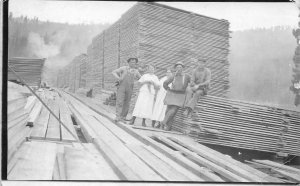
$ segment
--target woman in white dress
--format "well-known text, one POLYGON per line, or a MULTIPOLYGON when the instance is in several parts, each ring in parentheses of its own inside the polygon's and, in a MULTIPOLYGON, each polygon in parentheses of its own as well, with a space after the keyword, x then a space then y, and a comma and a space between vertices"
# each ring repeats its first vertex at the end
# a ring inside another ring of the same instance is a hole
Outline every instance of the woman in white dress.
POLYGON ((163 87, 163 83, 170 77, 172 76, 172 71, 169 69, 168 69, 165 76, 160 79, 159 85, 160 87, 157 93, 154 107, 152 117, 152 127, 154 127, 155 123, 158 122, 158 126, 155 127, 159 128, 160 126, 160 122, 164 119, 167 106, 167 105, 164 104, 164 100, 167 92, 163 87))
POLYGON ((132 115, 133 116, 129 124, 133 125, 137 117, 139 118, 143 118, 142 125, 142 126, 146 126, 145 120, 147 119, 151 119, 153 111, 154 101, 156 91, 159 87, 159 81, 158 77, 154 74, 154 66, 148 65, 148 69, 146 74, 145 74, 140 78, 138 82, 140 83, 141 87, 139 91, 139 93, 134 109, 132 115))

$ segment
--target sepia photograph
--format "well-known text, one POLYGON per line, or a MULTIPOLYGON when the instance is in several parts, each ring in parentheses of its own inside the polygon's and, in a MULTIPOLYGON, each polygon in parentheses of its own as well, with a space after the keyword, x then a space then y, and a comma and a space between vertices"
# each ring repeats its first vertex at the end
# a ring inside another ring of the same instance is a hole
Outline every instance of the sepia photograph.
MULTIPOLYGON (((7 99, 2 117, 2 172, 3 185, 13 185, 14 181, 64 181, 60 182, 44 182, 52 185, 66 183, 78 185, 90 181, 115 185, 124 182, 143 184, 196 183, 202 184, 211 183, 257 183, 300 184, 300 1, 280 2, 177 2, 101 1, 9 0, 1 3, 6 4, 7 14, 3 14, 4 26, 8 36, 3 35, 3 80, 3 92, 7 90, 7 99)), ((15 185, 25 185, 26 182, 15 182, 15 185)))

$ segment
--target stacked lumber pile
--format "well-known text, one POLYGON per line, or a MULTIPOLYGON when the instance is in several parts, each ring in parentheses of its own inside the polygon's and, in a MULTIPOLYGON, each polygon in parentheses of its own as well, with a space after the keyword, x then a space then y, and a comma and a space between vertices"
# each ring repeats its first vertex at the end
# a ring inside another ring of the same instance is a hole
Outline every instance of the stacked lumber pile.
POLYGON ((103 33, 98 35, 93 39, 91 46, 92 45, 91 53, 87 55, 89 55, 91 54, 91 59, 90 69, 92 71, 88 71, 89 74, 90 72, 92 77, 91 79, 92 83, 91 88, 93 88, 94 93, 99 93, 99 91, 103 88, 104 68, 103 62, 104 60, 104 56, 105 56, 103 51, 104 49, 104 35, 103 33))
POLYGON ((120 23, 116 22, 106 30, 105 29, 104 40, 104 70, 103 74, 104 84, 104 88, 107 90, 116 90, 115 83, 116 80, 112 74, 112 71, 116 69, 120 66, 120 57, 119 59, 120 53, 119 55, 120 47, 120 23))
POLYGON ((299 183, 300 181, 300 176, 299 178, 300 173, 300 169, 295 168, 278 163, 268 160, 254 160, 250 161, 246 161, 254 167, 257 167, 261 169, 270 169, 271 172, 275 174, 277 174, 284 179, 287 179, 292 182, 296 182, 299 183))
POLYGON ((74 116, 85 132, 89 141, 94 143, 100 152, 120 179, 125 180, 166 181, 195 181, 228 182, 283 182, 284 180, 271 176, 209 148, 190 139, 177 136, 172 134, 164 135, 160 135, 156 134, 151 136, 142 135, 137 131, 129 126, 121 124, 116 124, 112 122, 115 115, 110 112, 106 111, 104 107, 97 106, 92 99, 73 95, 62 92, 60 93, 67 100, 69 100, 70 106, 74 116))
POLYGON ((30 128, 26 126, 29 118, 29 115, 32 103, 34 100, 32 96, 30 96, 31 94, 27 88, 11 82, 8 82, 7 93, 7 125, 8 145, 8 149, 7 153, 8 160, 9 162, 12 156, 22 143, 29 134, 30 132, 30 128))
POLYGON ((298 112, 285 110, 283 109, 245 102, 210 96, 205 96, 199 100, 196 110, 197 110, 192 120, 186 118, 183 114, 182 110, 179 111, 174 120, 173 129, 180 132, 186 133, 195 138, 202 143, 214 144, 234 147, 262 151, 280 153, 286 153, 299 156, 300 154, 300 150, 299 146, 300 142, 299 138, 300 134, 299 126, 300 120, 300 113, 298 112), (214 133, 207 132, 204 130, 201 131, 201 127, 205 129, 220 131, 220 134, 215 135, 214 133))
MULTIPOLYGON (((23 58, 15 57, 8 60, 8 65, 13 68, 13 69, 18 75, 22 77, 25 82, 30 86, 39 86, 41 83, 41 76, 43 67, 45 62, 45 58, 41 59, 39 59, 23 58)), ((8 71, 8 81, 16 81, 20 82, 14 74, 9 69, 8 71)))
POLYGON ((87 72, 86 67, 87 61, 87 57, 85 54, 84 57, 81 59, 79 69, 80 79, 79 77, 80 81, 79 84, 79 88, 85 88, 86 86, 86 80, 87 72))
MULTIPOLYGON (((192 13, 155 3, 138 3, 130 9, 116 22, 110 27, 94 38, 92 43, 87 50, 88 59, 86 68, 89 73, 87 79, 87 88, 95 87, 95 93, 100 93, 99 89, 103 88, 107 90, 116 90, 114 85, 115 79, 110 72, 121 66, 127 65, 127 59, 131 57, 137 57, 142 67, 146 64, 155 64, 157 68, 157 74, 160 78, 164 75, 167 68, 173 66, 176 62, 181 61, 187 66, 186 71, 188 74, 195 67, 194 63, 196 59, 206 59, 208 67, 212 70, 212 87, 209 93, 211 95, 225 97, 229 87, 228 76, 229 75, 228 68, 229 64, 227 58, 229 51, 229 23, 225 20, 220 20, 192 13)), ((135 91, 133 95, 135 101, 137 89, 135 85, 135 91)))
MULTIPOLYGON (((71 117, 71 113, 65 101, 59 96, 57 92, 45 89, 39 93, 41 97, 44 102, 63 123, 72 133, 71 135, 50 112, 47 108, 43 106, 40 111, 40 113, 33 124, 32 131, 30 135, 30 139, 57 141, 72 142, 78 140, 73 136, 78 137, 73 124, 71 117)), ((37 105, 33 106, 36 107, 37 105)))
POLYGON ((62 88, 65 86, 66 82, 66 77, 64 73, 65 73, 65 70, 64 69, 60 69, 58 73, 57 82, 57 87, 62 88))
POLYGON ((138 32, 139 24, 139 19, 138 15, 139 13, 139 9, 137 5, 136 5, 131 8, 124 14, 122 16, 120 19, 120 48, 119 52, 120 52, 119 56, 120 60, 120 66, 127 66, 127 60, 130 58, 138 58, 139 40, 139 30, 138 32))

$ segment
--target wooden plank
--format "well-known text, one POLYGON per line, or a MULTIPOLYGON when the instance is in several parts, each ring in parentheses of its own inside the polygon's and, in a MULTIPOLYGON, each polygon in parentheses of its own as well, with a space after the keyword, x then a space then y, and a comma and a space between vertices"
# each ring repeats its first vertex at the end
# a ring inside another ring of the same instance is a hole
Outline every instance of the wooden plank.
POLYGON ((265 180, 260 177, 256 175, 251 173, 251 172, 241 168, 240 165, 237 165, 231 162, 228 162, 228 159, 223 156, 224 157, 216 156, 215 154, 203 149, 204 148, 195 148, 194 146, 188 145, 172 137, 169 137, 170 139, 183 147, 184 147, 190 150, 191 151, 196 153, 204 158, 229 171, 246 179, 255 182, 253 181, 262 182, 266 182, 266 180, 265 180))
MULTIPOLYGON (((103 117, 96 113, 94 113, 94 117, 96 117, 99 122, 103 125, 109 130, 113 133, 126 144, 130 147, 133 146, 133 149, 131 148, 129 149, 134 150, 135 149, 136 154, 139 155, 140 150, 134 148, 138 148, 135 146, 145 146, 145 145, 129 134, 117 126, 109 120, 104 117, 103 117)), ((158 154, 162 155, 158 157, 160 157, 160 159, 166 159, 170 160, 168 162, 177 167, 181 167, 173 161, 167 158, 158 152, 156 152, 156 156, 158 154)), ((193 178, 191 179, 194 180, 203 180, 198 177, 195 178, 195 175, 190 172, 186 173, 193 178)), ((151 163, 147 165, 151 166, 149 165, 154 165, 155 162, 151 163)), ((141 155, 139 156, 143 159, 145 158, 141 155)), ((180 179, 180 176, 179 176, 175 179, 180 179)), ((147 163, 149 162, 148 161, 144 161, 147 163)), ((161 172, 157 170, 160 174, 161 172)), ((151 155, 149 155, 150 157, 151 160, 151 155)), ((164 164, 164 162, 160 163, 163 164, 164 164)), ((176 170, 178 169, 172 168, 176 170)))
POLYGON ((16 165, 8 176, 8 180, 51 180, 52 178, 55 161, 56 153, 56 144, 52 143, 47 143, 37 142, 31 141, 33 142, 28 142, 26 143, 30 143, 29 152, 27 155, 19 159, 18 163, 16 165))
POLYGON ((293 181, 297 183, 298 183, 300 182, 300 178, 299 176, 300 174, 293 173, 284 171, 285 170, 280 169, 272 168, 272 172, 273 170, 274 172, 279 174, 291 180, 292 181, 293 181))
POLYGON ((24 124, 24 126, 26 125, 28 117, 28 114, 26 113, 22 115, 17 118, 16 118, 13 120, 8 122, 8 127, 7 129, 8 131, 12 129, 16 126, 21 125, 19 124, 24 124))
POLYGON ((7 120, 8 124, 13 120, 25 114, 26 114, 28 115, 29 114, 25 112, 24 107, 21 107, 19 108, 13 112, 7 115, 7 120))
POLYGON ((183 174, 182 174, 172 167, 163 161, 161 160, 153 154, 141 146, 137 145, 127 145, 130 149, 131 150, 143 160, 147 165, 153 169, 160 175, 165 179, 169 181, 191 181, 191 179, 190 179, 183 174))
POLYGON ((26 104, 27 100, 25 99, 19 99, 15 101, 10 104, 8 104, 7 109, 7 114, 10 115, 17 110, 21 109, 19 108, 24 108, 26 104))
POLYGON ((27 98, 27 101, 25 106, 25 110, 28 112, 30 112, 36 102, 37 98, 35 96, 31 96, 27 98))
POLYGON ((231 181, 246 182, 250 182, 250 180, 248 180, 233 173, 218 165, 217 165, 210 161, 197 155, 197 154, 193 152, 188 150, 181 146, 164 137, 160 137, 156 136, 155 137, 167 144, 180 151, 186 155, 193 160, 210 169, 225 177, 231 181))
POLYGON ((67 141, 76 141, 78 139, 77 134, 74 127, 73 123, 71 119, 71 115, 69 111, 68 113, 67 107, 65 102, 61 99, 59 103, 60 109, 60 119, 64 124, 71 132, 70 134, 67 130, 66 130, 64 126, 61 126, 61 132, 62 140, 67 141), (77 137, 77 139, 72 136, 72 134, 77 137))
POLYGON ((65 147, 66 172, 67 179, 70 180, 119 180, 118 176, 116 175, 112 169, 107 163, 103 157, 98 153, 99 154, 90 154, 89 152, 81 150, 77 150, 73 148, 67 147, 65 147))
POLYGON ((132 169, 140 176, 142 180, 148 181, 153 180, 160 181, 164 180, 158 175, 135 155, 112 133, 99 123, 100 122, 93 117, 85 114, 84 119, 89 122, 88 123, 94 131, 99 131, 98 136, 98 138, 100 138, 112 148, 115 153, 120 155, 122 160, 125 161, 128 166, 132 169))
POLYGON ((9 141, 8 145, 8 149, 7 154, 8 160, 9 162, 11 158, 12 158, 15 153, 26 139, 28 137, 29 137, 31 130, 29 127, 26 127, 22 132, 22 133, 13 137, 11 141, 9 141))
POLYGON ((144 130, 148 130, 157 132, 168 133, 173 134, 184 135, 182 133, 174 131, 167 131, 155 128, 146 127, 138 126, 132 126, 132 128, 137 129, 144 130))
MULTIPOLYGON (((206 152, 214 155, 224 159, 231 164, 235 165, 251 173, 251 174, 255 174, 255 175, 267 180, 267 181, 274 182, 282 182, 282 180, 275 178, 258 170, 247 165, 234 159, 223 154, 217 151, 207 147, 206 146, 199 143, 193 142, 185 142, 188 143, 194 148, 203 150, 206 152)), ((178 140, 172 137, 168 137, 172 140, 176 142, 178 140)))
POLYGON ((8 142, 12 140, 12 138, 13 138, 18 135, 21 135, 27 127, 26 126, 26 119, 25 121, 21 121, 16 125, 12 128, 8 129, 7 133, 8 132, 7 136, 8 134, 8 139, 7 137, 8 142))
MULTIPOLYGON (((61 139, 61 135, 60 124, 58 120, 52 115, 50 115, 50 116, 47 129, 46 135, 46 139, 51 140, 55 140, 60 141, 61 139)), ((49 106, 50 108, 57 117, 59 118, 59 110, 58 101, 56 100, 51 100, 49 106)))
POLYGON ((19 149, 10 159, 10 161, 8 161, 7 168, 7 174, 9 175, 11 171, 17 163, 22 157, 26 157, 29 152, 29 150, 30 144, 28 143, 23 143, 19 149))
MULTIPOLYGON (((166 147, 163 146, 149 137, 143 136, 139 134, 134 130, 130 127, 121 124, 117 124, 118 128, 119 127, 125 131, 129 134, 137 139, 143 143, 147 145, 150 145, 160 152, 164 154, 169 158, 183 166, 195 174, 200 176, 207 181, 223 181, 221 178, 205 169, 200 167, 191 161, 183 157, 182 155, 176 154, 166 147)), ((96 142, 97 146, 98 144, 99 150, 106 147, 105 144, 99 142, 101 142, 100 140, 96 142)), ((90 104, 86 105, 94 111, 101 115, 102 113, 99 111, 89 103, 90 104)), ((106 115, 106 117, 110 118, 111 121, 113 121, 114 117, 110 115, 106 115)), ((107 152, 110 150, 106 148, 106 149, 103 153, 107 152)), ((82 98, 75 97, 75 98, 80 100, 82 98)), ((110 153, 109 156, 112 156, 115 155, 110 153)), ((127 171, 121 171, 124 172, 129 172, 127 171)), ((119 166, 117 167, 121 167, 123 166, 119 166)))
POLYGON ((73 114, 75 120, 77 124, 81 127, 81 131, 82 131, 85 138, 88 142, 93 143, 96 137, 96 135, 94 131, 88 126, 90 125, 87 125, 80 113, 76 110, 76 108, 75 110, 73 105, 70 105, 69 110, 70 108, 70 110, 73 114))
MULTIPOLYGON (((44 139, 46 135, 48 124, 50 116, 50 112, 45 108, 47 107, 43 107, 34 127, 33 126, 32 132, 30 137, 33 138, 44 139)), ((51 103, 47 101, 46 104, 51 103)))
POLYGON ((288 166, 278 163, 268 160, 255 160, 253 159, 252 161, 256 162, 270 166, 274 167, 287 171, 299 174, 300 176, 300 171, 299 169, 288 166))
POLYGON ((171 166, 176 170, 183 174, 193 181, 205 181, 205 180, 201 178, 197 175, 192 173, 192 172, 180 165, 176 162, 170 159, 166 156, 153 148, 154 147, 149 146, 145 146, 146 149, 158 157, 165 162, 171 166))
POLYGON ((37 119, 41 112, 41 110, 43 106, 41 102, 39 101, 37 101, 37 102, 30 113, 29 112, 29 117, 27 123, 28 125, 32 125, 32 127, 35 123, 37 119))
POLYGON ((142 179, 126 164, 125 163, 114 151, 112 151, 111 147, 105 143, 105 142, 100 139, 96 138, 93 143, 94 143, 96 147, 101 153, 105 159, 113 169, 114 171, 118 176, 121 180, 124 180, 137 181, 142 179))

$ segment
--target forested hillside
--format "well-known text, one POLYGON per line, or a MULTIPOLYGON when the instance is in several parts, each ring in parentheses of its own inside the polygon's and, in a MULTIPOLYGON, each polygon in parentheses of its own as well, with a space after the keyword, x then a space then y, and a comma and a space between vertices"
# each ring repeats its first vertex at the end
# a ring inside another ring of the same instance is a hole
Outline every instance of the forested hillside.
POLYGON ((276 27, 268 29, 258 29, 233 32, 230 42, 231 48, 231 53, 229 57, 230 65, 230 81, 231 87, 229 97, 233 98, 261 103, 276 105, 282 105, 289 108, 294 109, 294 94, 289 89, 292 78, 293 58, 296 46, 296 41, 292 33, 292 28, 288 27, 276 27))
POLYGON ((55 73, 57 69, 69 63, 76 56, 82 53, 86 53, 87 46, 91 43, 93 37, 94 37, 110 25, 106 24, 75 24, 59 23, 40 21, 36 18, 32 19, 28 19, 27 17, 14 17, 10 12, 9 19, 9 57, 20 57, 47 58, 45 66, 46 69, 43 78, 50 83, 53 84, 55 80, 55 73))

